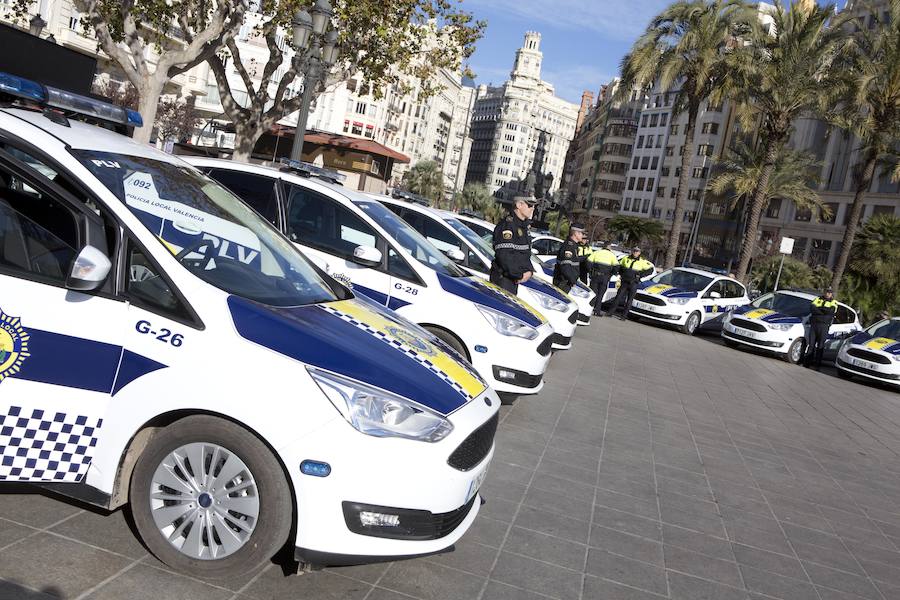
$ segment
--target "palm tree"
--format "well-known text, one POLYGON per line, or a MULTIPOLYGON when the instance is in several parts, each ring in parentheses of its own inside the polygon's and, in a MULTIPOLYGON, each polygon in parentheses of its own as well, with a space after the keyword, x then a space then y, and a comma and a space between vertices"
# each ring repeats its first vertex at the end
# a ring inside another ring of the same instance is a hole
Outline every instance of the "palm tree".
POLYGON ((734 36, 736 26, 747 14, 747 5, 738 0, 678 0, 655 17, 621 64, 621 82, 618 89, 621 96, 630 95, 634 89, 646 89, 656 84, 662 91, 681 86, 674 98, 673 116, 686 113, 685 141, 681 158, 681 173, 677 188, 672 227, 669 234, 664 266, 671 269, 676 263, 693 154, 695 129, 702 104, 705 100, 721 101, 723 94, 722 83, 726 76, 726 50, 734 36))
POLYGON ((860 232, 853 247, 841 292, 846 301, 859 308, 871 319, 880 311, 887 311, 894 315, 900 313, 900 271, 897 267, 900 262, 900 218, 890 215, 876 215, 867 222, 860 232))
POLYGON ((434 161, 420 161, 411 167, 404 175, 401 186, 406 190, 422 196, 434 202, 435 206, 440 206, 444 198, 444 176, 440 165, 434 161))
MULTIPOLYGON (((894 0, 890 3, 888 19, 883 19, 875 12, 875 28, 870 30, 860 22, 854 36, 856 50, 848 65, 853 78, 847 94, 832 120, 838 126, 854 134, 860 141, 862 159, 854 197, 843 238, 841 251, 835 266, 832 287, 838 289, 849 259, 865 199, 870 189, 878 161, 894 153, 900 134, 900 2, 894 0)), ((900 168, 894 178, 900 175, 900 168)))
MULTIPOLYGON (((819 194, 815 189, 821 169, 821 165, 812 154, 793 150, 781 146, 776 154, 774 168, 769 176, 766 188, 762 190, 763 196, 762 210, 766 209, 772 199, 779 198, 790 202, 800 209, 808 210, 822 218, 830 218, 832 214, 831 208, 824 204, 819 194)), ((732 207, 752 196, 756 191, 766 165, 763 142, 752 148, 742 144, 731 150, 728 158, 718 163, 717 168, 718 173, 709 183, 709 191, 718 196, 729 196, 732 202, 732 207)))
POLYGON ((664 227, 660 222, 654 219, 648 219, 639 217, 620 215, 616 215, 607 222, 607 231, 614 234, 618 235, 626 245, 637 244, 643 241, 652 243, 661 240, 664 236, 664 227))
POLYGON ((463 189, 456 199, 457 209, 462 210, 468 209, 483 217, 486 221, 497 222, 504 212, 503 209, 490 192, 486 185, 482 183, 470 183, 465 185, 463 189))
POLYGON ((794 0, 788 11, 781 0, 774 0, 774 6, 765 12, 773 21, 766 27, 760 19, 753 23, 744 51, 729 54, 730 69, 726 85, 737 101, 738 116, 745 131, 758 130, 761 142, 762 165, 755 188, 751 194, 747 219, 736 276, 743 281, 747 278, 749 265, 754 253, 760 218, 767 201, 771 178, 777 166, 777 159, 788 140, 795 119, 816 110, 823 112, 833 105, 841 87, 842 70, 836 67, 838 60, 849 49, 848 37, 842 25, 844 17, 836 16, 834 4, 819 6, 809 0, 794 0))

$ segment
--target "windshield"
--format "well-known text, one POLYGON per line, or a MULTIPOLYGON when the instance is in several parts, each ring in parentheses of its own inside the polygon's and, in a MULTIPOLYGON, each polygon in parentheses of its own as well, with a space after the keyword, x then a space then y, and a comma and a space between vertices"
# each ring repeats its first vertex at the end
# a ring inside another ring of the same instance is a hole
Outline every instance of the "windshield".
POLYGON ((223 187, 188 166, 148 158, 93 151, 79 150, 73 152, 86 168, 126 206, 192 274, 225 292, 274 306, 294 306, 338 300, 335 294, 301 254, 268 223, 223 187))
POLYGON ((486 243, 491 244, 493 236, 493 230, 479 223, 475 223, 470 221, 464 221, 465 225, 481 237, 486 243))
POLYGON ((688 271, 684 271, 679 269, 674 269, 659 274, 651 279, 652 283, 669 285, 684 290, 694 292, 699 292, 707 288, 713 282, 714 278, 704 275, 688 271))
POLYGON ((766 294, 755 301, 750 305, 756 308, 765 308, 786 315, 801 318, 811 315, 811 300, 804 298, 792 295, 780 293, 766 294))
POLYGON ((463 223, 453 217, 448 217, 444 219, 449 226, 460 235, 473 247, 480 252, 491 261, 494 259, 494 252, 491 244, 486 241, 463 223))
POLYGON ((440 273, 453 277, 464 277, 468 274, 459 267, 445 255, 424 238, 421 234, 379 202, 375 201, 356 201, 355 204, 381 226, 394 241, 408 252, 417 260, 428 267, 440 273))
POLYGON ((900 340, 900 319, 894 319, 874 325, 869 331, 869 332, 873 337, 900 340))

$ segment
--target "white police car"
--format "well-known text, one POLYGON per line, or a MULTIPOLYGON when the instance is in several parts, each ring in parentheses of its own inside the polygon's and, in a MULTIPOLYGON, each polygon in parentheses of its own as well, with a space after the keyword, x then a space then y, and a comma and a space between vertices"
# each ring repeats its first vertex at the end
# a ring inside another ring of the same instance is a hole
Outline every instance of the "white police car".
POLYGON ((497 392, 514 395, 536 394, 543 386, 543 375, 548 365, 554 333, 551 326, 540 313, 500 289, 464 271, 390 210, 366 195, 326 180, 339 175, 300 163, 280 169, 220 160, 193 157, 188 160, 230 189, 275 224, 319 266, 360 293, 388 307, 437 336, 464 356, 497 392))
MULTIPOLYGON (((798 363, 803 358, 808 331, 808 321, 811 314, 811 303, 816 297, 814 293, 792 290, 783 290, 763 295, 749 304, 729 312, 724 318, 721 335, 726 344, 733 347, 750 347, 770 352, 789 362, 798 363)), ((834 321, 829 331, 829 336, 839 336, 862 329, 855 311, 845 304, 839 302, 834 321)))
POLYGON ((159 559, 176 569, 203 577, 240 576, 263 564, 284 545, 294 546, 297 558, 311 563, 342 564, 434 553, 451 547, 474 521, 480 505, 478 491, 492 456, 500 400, 476 372, 438 339, 349 290, 317 269, 279 232, 227 190, 178 159, 120 135, 66 117, 80 111, 95 119, 139 124, 137 114, 0 73, 0 345, 0 482, 29 482, 110 510, 129 503, 139 535, 159 559), (14 107, 10 98, 25 98, 28 108, 14 107))
POLYGON ((551 259, 555 259, 565 241, 557 237, 545 234, 537 234, 531 236, 532 246, 533 251, 540 261, 545 261, 551 259))
MULTIPOLYGON (((483 279, 488 279, 494 249, 479 236, 455 218, 455 214, 383 196, 369 195, 381 202, 420 233, 437 248, 452 258, 461 266, 483 279)), ((555 333, 552 347, 558 350, 571 348, 578 315, 578 306, 561 290, 536 278, 532 279, 518 286, 517 296, 523 301, 538 309, 550 323, 555 333)))
POLYGON ((835 362, 839 375, 849 378, 856 376, 889 384, 900 387, 900 317, 894 317, 874 324, 864 331, 850 337, 841 345, 835 362))
MULTIPOLYGON (((589 287, 578 281, 569 292, 569 297, 574 300, 578 307, 577 325, 582 326, 589 325, 593 310, 594 300, 596 296, 589 287)), ((484 220, 464 215, 454 214, 455 220, 473 232, 482 240, 483 246, 490 250, 489 259, 493 261, 493 253, 492 240, 494 224, 484 220)), ((552 270, 548 271, 541 261, 536 256, 532 256, 531 260, 534 271, 534 277, 549 285, 553 286, 553 277, 552 270)))
POLYGON ((650 279, 642 282, 634 298, 631 313, 640 318, 676 326, 685 334, 692 335, 702 327, 721 326, 724 315, 730 310, 749 304, 750 300, 745 287, 737 280, 695 268, 674 268, 654 276, 650 279))

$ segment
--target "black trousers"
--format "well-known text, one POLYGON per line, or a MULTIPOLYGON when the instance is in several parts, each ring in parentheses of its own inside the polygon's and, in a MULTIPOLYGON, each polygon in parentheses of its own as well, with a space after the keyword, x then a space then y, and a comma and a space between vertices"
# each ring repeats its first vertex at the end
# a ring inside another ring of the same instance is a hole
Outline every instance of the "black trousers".
POLYGON ((602 307, 603 297, 608 289, 610 278, 611 280, 612 273, 604 273, 596 270, 591 273, 591 289, 596 295, 594 306, 594 314, 600 314, 602 311, 602 307))
POLYGON ((820 367, 822 363, 825 344, 828 337, 829 326, 825 324, 812 324, 810 327, 810 334, 803 363, 807 366, 813 366, 820 367))
POLYGON ((518 285, 515 281, 492 270, 490 274, 490 282, 500 287, 513 295, 517 294, 518 285))
POLYGON ((564 278, 559 278, 554 281, 554 285, 566 293, 569 293, 574 285, 564 278))
POLYGON ((637 288, 637 282, 622 282, 612 307, 608 314, 614 314, 620 306, 624 303, 624 316, 628 316, 637 288))

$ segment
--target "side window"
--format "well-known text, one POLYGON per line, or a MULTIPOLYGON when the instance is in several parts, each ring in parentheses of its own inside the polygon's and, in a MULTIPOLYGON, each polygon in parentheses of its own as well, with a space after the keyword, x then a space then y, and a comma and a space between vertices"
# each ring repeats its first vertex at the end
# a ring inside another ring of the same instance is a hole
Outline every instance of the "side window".
POLYGON ((405 218, 403 216, 404 211, 403 207, 396 205, 392 203, 384 203, 384 206, 401 218, 405 218))
POLYGON ((183 321, 191 321, 191 315, 174 292, 172 286, 160 273, 156 267, 133 241, 129 239, 128 244, 126 269, 126 293, 134 304, 176 320, 183 321))
POLYGON ((298 186, 290 185, 288 213, 288 235, 293 241, 306 244, 332 254, 347 258, 352 257, 354 249, 361 245, 377 247, 378 235, 371 227, 355 214, 335 201, 321 195, 298 186))
POLYGON ((388 250, 388 271, 390 275, 404 279, 418 282, 418 277, 403 257, 398 254, 394 249, 389 247, 388 250))
POLYGON ((462 242, 451 232, 428 217, 424 219, 425 230, 424 235, 433 245, 443 252, 453 248, 463 250, 462 242))
POLYGON ((536 250, 538 254, 543 255, 550 254, 549 247, 550 249, 550 244, 548 243, 552 240, 544 239, 540 239, 533 242, 532 247, 536 250))
POLYGON ((724 281, 721 280, 714 283, 707 291, 704 297, 710 298, 715 291, 723 298, 728 297, 725 292, 725 286, 724 281))
POLYGON ((466 262, 468 267, 476 271, 483 273, 488 273, 489 269, 484 265, 481 258, 474 252, 468 249, 467 254, 467 260, 466 262))
POLYGON ((9 271, 52 283, 64 284, 77 253, 78 237, 77 223, 74 214, 66 207, 52 198, 42 194, 4 169, 0 173, 0 270, 9 271))
POLYGON ((740 298, 745 295, 745 291, 744 287, 736 282, 730 280, 725 282, 725 288, 726 292, 724 297, 731 298, 740 298))
POLYGON ((856 316, 854 312, 846 306, 839 303, 836 312, 834 322, 835 325, 840 325, 851 324, 855 322, 856 316))
POLYGON ((276 180, 261 175, 218 169, 212 169, 209 174, 212 179, 216 180, 273 224, 277 226, 277 216, 278 210, 276 190, 276 180))
POLYGON ((548 254, 557 255, 563 244, 564 243, 557 240, 547 240, 548 244, 548 254))

